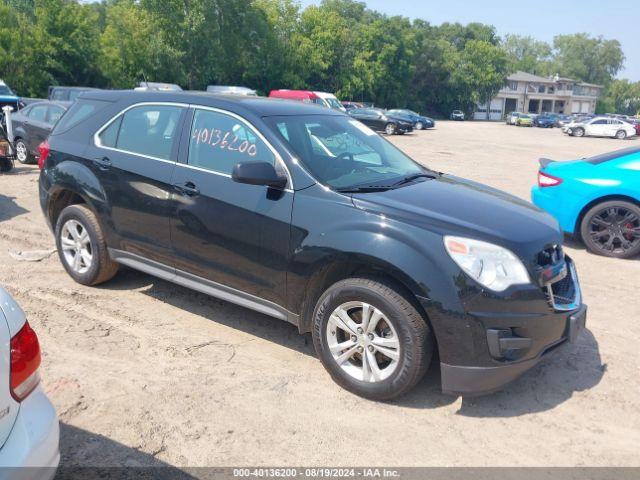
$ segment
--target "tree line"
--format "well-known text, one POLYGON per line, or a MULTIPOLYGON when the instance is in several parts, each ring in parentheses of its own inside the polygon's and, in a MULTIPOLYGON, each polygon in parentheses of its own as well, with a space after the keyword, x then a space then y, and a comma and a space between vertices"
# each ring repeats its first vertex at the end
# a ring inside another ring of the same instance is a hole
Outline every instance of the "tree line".
POLYGON ((354 0, 323 0, 320 5, 303 8, 293 0, 105 0, 89 3, 72 0, 2 0, 0 7, 0 76, 22 96, 45 96, 49 85, 82 85, 109 88, 131 88, 143 80, 177 83, 187 89, 200 90, 211 84, 246 85, 264 94, 275 88, 308 89, 335 92, 340 99, 371 102, 384 107, 407 107, 433 114, 447 114, 453 109, 472 110, 476 102, 486 102, 501 88, 508 73, 519 69, 542 75, 559 75, 608 86, 602 109, 618 110, 638 108, 633 99, 640 100, 640 84, 614 80, 625 60, 619 42, 582 34, 557 36, 552 45, 512 34, 501 39, 493 26, 477 23, 432 25, 423 20, 381 14, 354 0))

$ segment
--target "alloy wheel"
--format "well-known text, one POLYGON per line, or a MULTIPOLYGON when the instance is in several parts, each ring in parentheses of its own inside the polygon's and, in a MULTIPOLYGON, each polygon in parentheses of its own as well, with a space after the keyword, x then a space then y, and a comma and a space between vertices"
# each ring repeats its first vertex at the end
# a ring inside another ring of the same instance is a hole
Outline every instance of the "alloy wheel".
POLYGON ((616 134, 616 138, 621 139, 625 139, 626 137, 626 132, 623 130, 619 130, 616 134))
POLYGON ((386 125, 385 130, 385 131, 387 135, 391 135, 395 133, 396 129, 394 125, 390 123, 386 125))
POLYGON ((90 269, 93 262, 93 250, 90 237, 88 231, 81 223, 73 219, 69 219, 63 226, 60 232, 60 240, 64 258, 68 265, 73 271, 81 274, 85 273, 90 269))
POLYGON ((589 234, 594 243, 600 250, 611 253, 622 253, 630 250, 636 247, 640 242, 640 217, 634 212, 622 206, 617 207, 609 207, 598 212, 591 218, 589 229, 589 234))
POLYGON ((16 142, 16 156, 17 160, 21 163, 26 163, 28 159, 28 152, 25 144, 20 140, 20 141, 16 142))
POLYGON ((333 311, 327 323, 326 332, 327 343, 331 354, 334 360, 345 373, 358 380, 371 383, 380 382, 391 376, 398 366, 400 355, 400 342, 394 325, 382 311, 372 305, 357 301, 352 301, 341 304, 333 311))
POLYGON ((422 130, 424 127, 423 123, 421 122, 417 122, 415 126, 416 130, 422 130))

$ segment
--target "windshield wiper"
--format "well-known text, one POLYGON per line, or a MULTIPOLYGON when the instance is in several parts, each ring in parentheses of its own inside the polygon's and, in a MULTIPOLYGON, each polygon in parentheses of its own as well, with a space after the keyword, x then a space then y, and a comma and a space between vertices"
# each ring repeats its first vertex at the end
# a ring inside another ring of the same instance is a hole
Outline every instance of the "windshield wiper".
POLYGON ((335 191, 342 193, 364 193, 385 191, 391 189, 391 186, 383 186, 371 185, 369 186, 356 186, 350 187, 336 188, 335 191))
POLYGON ((410 175, 405 177, 401 180, 392 184, 391 187, 394 187, 408 183, 420 178, 428 178, 433 179, 437 178, 437 176, 435 172, 433 173, 422 173, 410 175))

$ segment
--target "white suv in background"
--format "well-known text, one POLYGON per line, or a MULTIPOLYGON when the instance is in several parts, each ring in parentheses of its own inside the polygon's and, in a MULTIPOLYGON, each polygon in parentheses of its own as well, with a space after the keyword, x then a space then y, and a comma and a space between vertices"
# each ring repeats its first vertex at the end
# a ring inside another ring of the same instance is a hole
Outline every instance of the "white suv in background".
POLYGON ((622 120, 608 117, 597 117, 582 122, 574 121, 562 127, 563 132, 569 135, 578 137, 589 136, 612 137, 613 138, 624 139, 636 134, 634 126, 622 120))
POLYGON ((40 480, 48 480, 54 477, 60 459, 59 448, 59 424, 55 410, 40 386, 40 379, 38 369, 41 360, 39 343, 36 335, 27 322, 23 311, 6 291, 0 286, 0 479, 5 480, 19 479, 40 480))

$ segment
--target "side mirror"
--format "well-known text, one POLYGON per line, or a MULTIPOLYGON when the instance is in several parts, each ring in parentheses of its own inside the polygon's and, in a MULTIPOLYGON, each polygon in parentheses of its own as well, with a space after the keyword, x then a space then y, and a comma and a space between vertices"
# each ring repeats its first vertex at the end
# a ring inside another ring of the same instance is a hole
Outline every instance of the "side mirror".
POLYGON ((271 163, 257 161, 259 162, 242 162, 235 165, 232 172, 232 180, 238 182, 253 185, 263 185, 277 189, 284 189, 288 181, 286 176, 278 173, 275 168, 271 163))

